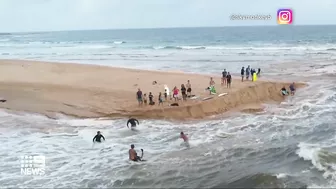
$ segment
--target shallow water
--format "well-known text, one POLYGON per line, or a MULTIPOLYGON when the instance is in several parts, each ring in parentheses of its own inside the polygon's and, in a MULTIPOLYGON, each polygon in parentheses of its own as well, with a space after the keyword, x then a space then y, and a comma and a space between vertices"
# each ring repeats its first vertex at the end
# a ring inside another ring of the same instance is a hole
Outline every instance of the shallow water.
MULTIPOLYGON (((201 187, 212 188, 235 187, 284 187, 288 188, 307 187, 336 187, 336 148, 335 144, 336 100, 336 63, 331 53, 327 56, 311 55, 307 50, 297 51, 304 54, 300 59, 290 56, 287 61, 274 59, 260 62, 246 61, 252 55, 257 61, 269 56, 256 54, 242 55, 229 54, 238 62, 225 62, 225 56, 217 57, 222 51, 207 51, 201 48, 198 52, 176 49, 169 52, 179 56, 169 66, 174 69, 201 72, 213 72, 225 67, 238 73, 241 63, 261 66, 266 73, 264 79, 289 79, 308 82, 309 86, 299 90, 297 94, 279 105, 266 105, 266 111, 254 115, 237 113, 224 117, 219 116, 214 119, 184 123, 163 121, 141 120, 137 132, 127 129, 126 120, 72 119, 62 116, 56 121, 41 116, 15 112, 10 113, 0 112, 0 171, 0 186, 5 187, 53 187, 136 188, 162 187, 169 188, 192 188, 201 187), (46 175, 33 177, 21 175, 20 168, 20 156, 37 154, 46 156, 46 175), (137 150, 144 149, 146 162, 134 163, 127 161, 129 144, 135 144, 137 150), (202 54, 211 60, 218 58, 223 63, 215 64, 208 61, 185 65, 180 57, 191 59, 202 54), (181 130, 190 135, 190 149, 186 148, 178 137, 181 130), (98 129, 106 138, 105 143, 93 145, 92 139, 98 129)), ((164 69, 164 61, 158 57, 155 61, 142 62, 138 59, 133 61, 141 68, 164 69)), ((145 51, 154 54, 166 53, 169 51, 145 51)), ((132 61, 128 59, 120 66, 132 65, 132 61)), ((48 58, 47 54, 40 59, 48 58)), ((320 45, 324 41, 321 36, 320 45)), ((119 65, 114 61, 112 65, 119 65)), ((129 52, 134 50, 122 50, 129 52)))

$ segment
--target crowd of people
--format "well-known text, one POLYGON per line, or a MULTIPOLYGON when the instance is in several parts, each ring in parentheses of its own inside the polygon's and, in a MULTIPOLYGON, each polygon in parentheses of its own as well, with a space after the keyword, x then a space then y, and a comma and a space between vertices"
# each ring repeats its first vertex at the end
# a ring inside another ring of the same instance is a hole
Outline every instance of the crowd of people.
MULTIPOLYGON (((171 90, 172 96, 166 88, 163 95, 162 96, 162 92, 158 92, 158 97, 157 99, 158 105, 163 105, 163 103, 172 100, 176 101, 170 105, 174 106, 178 106, 178 105, 177 101, 181 100, 186 101, 188 97, 196 96, 191 94, 192 91, 191 86, 190 80, 188 80, 186 84, 181 84, 181 88, 179 88, 175 86, 172 91, 171 90), (180 94, 181 91, 181 96, 180 94)), ((257 77, 260 77, 261 73, 261 69, 259 68, 256 70, 257 69, 251 68, 249 64, 246 69, 245 69, 244 65, 241 69, 241 82, 250 80, 250 76, 251 76, 251 80, 254 81, 254 75, 255 73, 257 77)), ((140 88, 139 88, 136 94, 139 106, 146 105, 155 105, 156 103, 154 99, 154 95, 150 91, 148 96, 142 92, 140 88)), ((222 73, 221 84, 222 86, 226 86, 227 88, 231 88, 232 81, 232 77, 230 73, 225 68, 222 73)), ((206 88, 206 90, 209 90, 210 94, 216 94, 215 86, 215 82, 213 78, 211 76, 209 83, 209 87, 206 88)), ((294 83, 292 83, 289 87, 290 91, 293 96, 295 91, 294 83)), ((286 87, 283 88, 286 90, 282 90, 283 94, 285 95, 289 94, 285 88, 286 87)), ((156 80, 153 84, 157 84, 156 80)))
MULTIPOLYGON (((135 150, 135 146, 136 145, 132 144, 129 146, 131 147, 129 150, 129 160, 137 162, 140 161, 146 161, 142 159, 144 154, 144 150, 142 148, 141 151, 142 152, 141 156, 138 156, 137 152, 135 150)), ((131 124, 131 130, 135 130, 133 129, 137 126, 135 125, 139 125, 139 121, 137 119, 133 118, 130 117, 126 124, 129 129, 129 124, 131 124)), ((100 131, 97 131, 97 134, 94 136, 93 141, 95 143, 101 143, 101 137, 105 142, 105 137, 102 135, 100 131)), ((182 131, 181 133, 180 131, 180 137, 185 143, 188 148, 190 147, 189 143, 189 139, 186 134, 182 131)))
POLYGON ((245 67, 242 67, 241 70, 241 79, 243 80, 241 80, 243 83, 245 77, 247 81, 248 80, 249 80, 250 75, 253 82, 254 78, 253 76, 255 72, 259 78, 260 76, 261 70, 259 67, 257 72, 254 68, 250 68, 250 65, 248 65, 248 66, 245 70, 245 67))
MULTIPOLYGON (((168 101, 170 100, 174 100, 176 103, 179 99, 180 100, 186 101, 188 97, 191 97, 191 92, 192 92, 190 80, 188 80, 186 84, 181 84, 181 88, 180 89, 176 86, 174 87, 172 91, 167 91, 167 89, 165 89, 163 94, 162 96, 162 92, 160 92, 158 93, 158 97, 157 99, 158 105, 163 105, 163 103, 168 101), (169 96, 170 92, 174 95, 171 96, 170 94, 169 96), (180 91, 181 93, 181 97, 183 98, 180 98, 180 91)), ((150 91, 148 96, 147 98, 147 93, 143 93, 140 88, 139 88, 136 94, 139 106, 146 105, 155 105, 156 103, 154 99, 154 95, 150 91)))

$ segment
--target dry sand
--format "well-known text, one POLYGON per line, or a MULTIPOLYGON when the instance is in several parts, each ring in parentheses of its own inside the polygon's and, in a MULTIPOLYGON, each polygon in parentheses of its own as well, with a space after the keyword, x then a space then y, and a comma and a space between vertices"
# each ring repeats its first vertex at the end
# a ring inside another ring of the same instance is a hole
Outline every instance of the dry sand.
MULTIPOLYGON (((234 78, 232 84, 232 88, 228 89, 220 84, 220 77, 214 77, 217 94, 226 92, 228 95, 220 97, 216 95, 209 95, 205 88, 209 86, 209 80, 210 76, 195 74, 149 71, 90 65, 13 60, 0 60, 0 96, 8 101, 4 103, 0 103, 0 108, 44 114, 49 117, 53 117, 58 113, 84 118, 103 117, 117 117, 134 116, 138 118, 171 119, 178 119, 203 118, 207 116, 219 114, 231 110, 249 112, 260 111, 262 103, 283 101, 284 97, 280 94, 280 90, 284 85, 288 88, 289 83, 263 81, 259 80, 255 82, 248 81, 244 82, 234 78), (156 105, 139 107, 136 98, 137 89, 140 88, 145 93, 152 92, 157 104, 158 92, 164 92, 164 84, 167 84, 171 91, 176 85, 179 89, 182 83, 186 84, 187 80, 191 80, 192 90, 193 94, 203 97, 214 96, 213 99, 205 101, 188 99, 186 102, 179 101, 179 107, 169 106, 167 105, 173 102, 164 102, 163 106, 156 105), (159 83, 155 85, 151 84, 154 80, 159 83)), ((305 85, 303 84, 297 84, 297 89, 305 85)))

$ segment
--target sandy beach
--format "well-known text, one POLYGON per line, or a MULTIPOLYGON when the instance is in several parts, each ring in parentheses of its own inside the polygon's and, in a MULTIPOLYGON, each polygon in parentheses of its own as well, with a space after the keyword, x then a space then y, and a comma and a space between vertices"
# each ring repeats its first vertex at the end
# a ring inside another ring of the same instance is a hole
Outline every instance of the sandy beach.
MULTIPOLYGON (((288 87, 290 83, 276 82, 262 80, 241 82, 239 78, 234 78, 231 89, 221 86, 221 78, 213 76, 216 84, 217 95, 211 95, 205 89, 209 84, 209 80, 212 76, 174 72, 148 71, 91 65, 14 60, 0 60, 0 97, 6 99, 6 103, 0 103, 0 108, 18 111, 24 111, 42 114, 53 118, 57 113, 84 118, 106 117, 115 118, 129 116, 134 116, 138 118, 169 119, 197 119, 226 112, 231 110, 247 112, 260 111, 262 103, 277 103, 283 101, 284 97, 280 93, 280 89, 284 86, 288 87), (186 84, 190 80, 193 94, 200 97, 196 100, 178 101, 179 106, 168 106, 175 101, 164 102, 162 106, 157 104, 159 91, 164 93, 164 85, 168 86, 171 91, 176 85, 179 89, 182 83, 186 84), (139 107, 136 98, 138 88, 148 95, 149 91, 153 93, 156 104, 139 107), (202 98, 213 96, 210 100, 202 101, 202 98), (217 97, 220 93, 229 93, 225 96, 217 97), (153 85, 153 80, 158 83, 153 85)), ((305 85, 296 83, 297 89, 305 85)))

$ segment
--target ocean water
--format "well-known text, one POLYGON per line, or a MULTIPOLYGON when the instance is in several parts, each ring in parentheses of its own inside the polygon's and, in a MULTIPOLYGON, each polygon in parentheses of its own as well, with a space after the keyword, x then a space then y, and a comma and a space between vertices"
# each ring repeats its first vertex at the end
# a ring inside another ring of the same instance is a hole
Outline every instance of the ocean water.
POLYGON ((180 70, 190 72, 218 74, 224 68, 237 75, 241 66, 261 67, 263 79, 291 80, 308 82, 309 86, 298 91, 296 95, 287 99, 279 105, 267 105, 265 111, 254 115, 238 113, 226 117, 218 116, 213 119, 194 122, 177 122, 141 120, 137 131, 131 131, 126 128, 126 120, 74 119, 60 115, 58 119, 52 120, 42 116, 19 112, 0 112, 0 171, 0 186, 5 187, 26 187, 63 188, 67 187, 98 188, 199 188, 251 187, 306 188, 336 187, 336 50, 336 26, 278 26, 274 27, 245 27, 121 30, 52 32, 0 34, 0 56, 4 59, 48 60, 58 62, 71 62, 97 64, 145 69, 180 70), (30 176, 20 175, 20 157, 26 155, 46 155, 45 176, 30 176), (140 163, 132 163, 127 160, 129 144, 135 144, 137 150, 144 149, 146 162, 140 163), (92 139, 98 129, 106 138, 105 142, 99 145, 92 145, 92 139), (178 137, 181 130, 190 135, 190 149, 186 148, 178 137))

